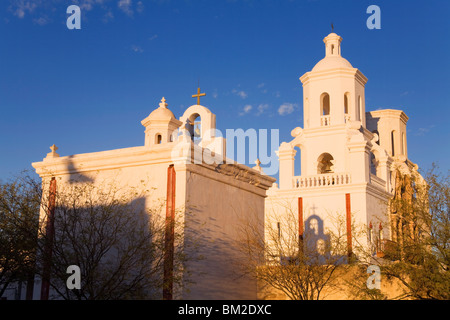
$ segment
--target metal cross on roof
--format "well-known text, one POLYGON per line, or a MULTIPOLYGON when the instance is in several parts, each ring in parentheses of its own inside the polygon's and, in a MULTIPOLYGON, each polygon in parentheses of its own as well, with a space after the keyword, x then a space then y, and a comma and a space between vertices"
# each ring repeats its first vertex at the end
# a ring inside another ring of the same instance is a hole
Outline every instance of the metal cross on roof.
POLYGON ((207 95, 204 93, 200 93, 201 89, 200 91, 200 87, 198 87, 198 90, 196 95, 192 95, 192 98, 195 98, 196 96, 197 100, 197 105, 200 105, 200 97, 205 96, 207 95))

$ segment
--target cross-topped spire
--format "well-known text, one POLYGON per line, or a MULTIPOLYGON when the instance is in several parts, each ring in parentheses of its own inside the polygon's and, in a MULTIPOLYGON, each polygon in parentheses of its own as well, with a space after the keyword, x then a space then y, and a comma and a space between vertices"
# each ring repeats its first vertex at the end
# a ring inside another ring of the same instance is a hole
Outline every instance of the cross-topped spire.
POLYGON ((169 105, 166 103, 166 100, 163 96, 159 105, 161 108, 165 108, 169 105))
POLYGON ((204 93, 200 93, 201 89, 200 91, 200 87, 198 87, 197 93, 196 95, 192 95, 192 98, 195 98, 196 96, 197 100, 197 105, 200 105, 200 97, 205 96, 207 95, 204 93))
POLYGON ((54 143, 50 148, 50 149, 53 153, 57 151, 59 149, 54 143))

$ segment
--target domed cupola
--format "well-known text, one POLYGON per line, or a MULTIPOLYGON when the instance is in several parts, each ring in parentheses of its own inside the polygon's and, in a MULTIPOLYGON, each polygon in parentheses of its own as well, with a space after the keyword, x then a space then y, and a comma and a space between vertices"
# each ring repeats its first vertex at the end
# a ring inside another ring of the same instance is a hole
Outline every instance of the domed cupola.
POLYGON ((146 128, 145 133, 145 146, 149 146, 162 144, 171 142, 174 140, 172 136, 176 129, 182 125, 181 121, 177 120, 172 112, 167 107, 166 98, 165 100, 164 96, 159 104, 159 108, 155 109, 148 117, 141 121, 141 124, 146 128))
POLYGON ((342 125, 349 121, 360 121, 364 127, 365 123, 364 89, 367 79, 358 69, 353 67, 350 62, 341 56, 341 46, 342 38, 335 33, 331 33, 323 39, 325 46, 325 57, 316 64, 311 71, 304 74, 300 79, 303 85, 304 111, 304 128, 328 127, 338 125, 342 125))
POLYGON ((325 57, 316 64, 312 70, 314 72, 333 69, 342 68, 353 68, 349 61, 341 56, 341 44, 342 38, 335 33, 331 33, 323 40, 325 44, 326 53, 325 57))

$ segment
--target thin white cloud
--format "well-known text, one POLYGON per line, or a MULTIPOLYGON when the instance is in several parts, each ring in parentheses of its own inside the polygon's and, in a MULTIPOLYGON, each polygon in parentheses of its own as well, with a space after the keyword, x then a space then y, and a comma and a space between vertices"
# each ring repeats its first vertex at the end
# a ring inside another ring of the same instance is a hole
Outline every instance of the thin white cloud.
POLYGON ((158 36, 159 35, 155 34, 150 37, 148 39, 151 41, 157 38, 158 36))
POLYGON ((409 91, 405 91, 400 94, 401 97, 406 96, 411 94, 411 92, 409 91))
POLYGON ((132 4, 132 0, 119 0, 118 4, 117 4, 119 8, 120 9, 127 15, 131 17, 132 16, 133 16, 132 4))
POLYGON ((239 113, 240 116, 242 116, 249 113, 252 110, 252 106, 250 105, 245 105, 242 112, 239 113))
POLYGON ((257 85, 257 88, 260 89, 261 93, 265 94, 266 93, 268 92, 267 88, 265 87, 265 83, 261 83, 257 85))
MULTIPOLYGON (((130 0, 72 0, 68 3, 79 6, 82 12, 88 12, 94 10, 95 8, 99 8, 105 12, 102 18, 103 23, 114 19, 113 11, 115 7, 130 17, 133 17, 134 13, 141 13, 144 11, 145 5, 143 0, 136 1, 130 0)), ((38 16, 37 18, 36 16, 39 10, 43 13, 53 12, 56 11, 52 7, 63 2, 63 0, 8 0, 9 2, 8 11, 20 19, 22 19, 33 14, 35 15, 32 20, 34 23, 43 25, 53 20, 43 14, 45 21, 38 16)))
POLYGON ((429 132, 429 131, 435 127, 435 125, 430 125, 426 127, 421 127, 416 131, 414 135, 417 136, 423 136, 429 132))
POLYGON ((136 10, 138 13, 142 13, 144 10, 144 5, 142 1, 138 1, 136 6, 136 10))
POLYGON ((143 53, 144 51, 140 46, 136 45, 132 45, 131 47, 132 51, 133 51, 137 53, 143 53))
POLYGON ((25 17, 26 14, 31 14, 40 4, 41 6, 41 1, 39 0, 13 0, 9 8, 13 13, 13 15, 14 15, 21 19, 25 17))
POLYGON ((105 14, 102 19, 103 22, 106 23, 113 20, 114 19, 114 15, 112 11, 110 10, 108 10, 105 14))
POLYGON ((295 111, 296 104, 288 103, 283 103, 278 109, 278 114, 282 116, 290 114, 295 111))
POLYGON ((232 93, 242 98, 243 99, 247 98, 248 96, 248 95, 245 91, 241 90, 234 89, 233 88, 232 93))
POLYGON ((269 105, 267 104, 260 104, 257 108, 258 112, 255 114, 258 116, 264 113, 269 107, 269 105))
POLYGON ((92 10, 95 3, 95 0, 86 0, 82 1, 79 1, 81 2, 77 5, 81 8, 79 9, 83 11, 85 10, 88 11, 92 10))
POLYGON ((248 98, 246 97, 248 96, 246 92, 242 91, 239 91, 238 94, 242 99, 248 98))
POLYGON ((77 5, 80 7, 81 11, 90 11, 97 5, 105 5, 103 4, 109 0, 73 0, 73 4, 77 5))
POLYGON ((33 21, 34 23, 39 25, 41 26, 45 25, 49 23, 49 19, 46 17, 39 17, 41 18, 37 18, 33 19, 33 21))

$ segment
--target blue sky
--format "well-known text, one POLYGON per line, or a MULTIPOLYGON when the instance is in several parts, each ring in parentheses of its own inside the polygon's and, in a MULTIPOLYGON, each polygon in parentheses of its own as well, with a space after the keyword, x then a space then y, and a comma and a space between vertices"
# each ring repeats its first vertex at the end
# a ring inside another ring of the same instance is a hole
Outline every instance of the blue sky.
POLYGON ((195 103, 191 96, 196 93, 198 78, 202 91, 208 95, 201 102, 216 114, 218 130, 231 128, 280 129, 280 141, 290 141, 290 130, 302 125, 302 89, 299 77, 313 67, 324 55, 323 38, 331 31, 330 22, 334 23, 336 33, 343 37, 342 55, 369 78, 366 88, 366 111, 384 108, 402 109, 409 117, 407 138, 409 158, 423 169, 429 168, 432 162, 437 162, 444 171, 449 169, 449 153, 450 49, 450 0, 414 1, 315 0, 303 1, 273 0, 70 0, 1 0, 0 8, 0 179, 6 179, 24 169, 31 169, 31 162, 41 161, 49 151, 49 146, 56 143, 62 156, 67 155, 144 145, 144 129, 140 123, 158 104, 163 95, 178 118, 187 107, 195 103), (81 30, 68 30, 66 7, 75 3, 81 7, 81 30), (376 3, 381 9, 381 30, 370 30, 366 27, 367 7, 376 3))

